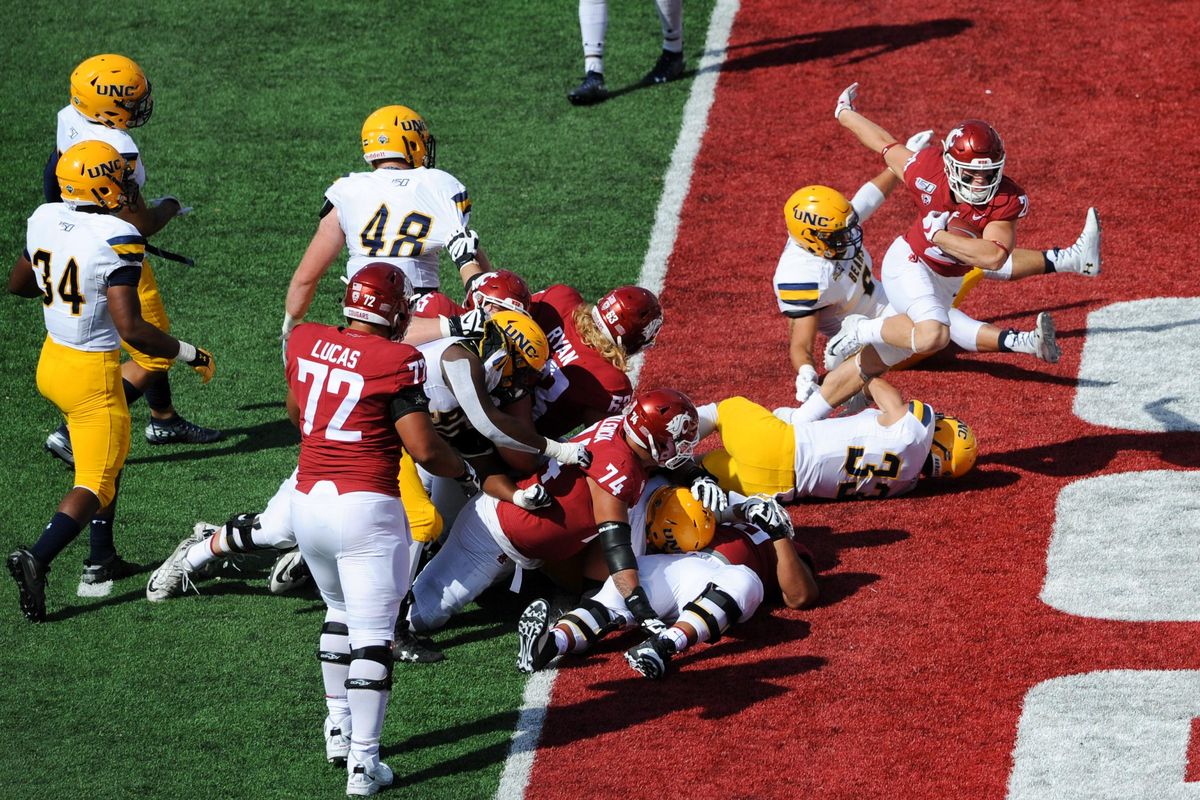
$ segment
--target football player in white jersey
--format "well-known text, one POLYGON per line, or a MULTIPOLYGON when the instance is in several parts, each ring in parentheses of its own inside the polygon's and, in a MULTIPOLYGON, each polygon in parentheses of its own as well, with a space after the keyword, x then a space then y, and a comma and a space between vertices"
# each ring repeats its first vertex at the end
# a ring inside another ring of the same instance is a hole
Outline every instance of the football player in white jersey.
MULTIPOLYGON (((138 229, 116 215, 137 197, 132 164, 107 143, 90 140, 69 148, 55 165, 62 201, 43 204, 29 218, 25 250, 12 269, 8 290, 23 297, 41 298, 47 332, 37 370, 37 389, 60 410, 69 424, 75 455, 75 482, 35 544, 10 553, 6 565, 18 585, 20 609, 31 622, 45 620, 45 585, 51 562, 97 514, 110 519, 120 473, 129 447, 130 419, 121 380, 119 349, 123 340, 151 356, 187 362, 208 382, 216 366, 210 353, 166 334, 141 316, 137 291, 147 242, 138 229)), ((105 594, 111 590, 111 564, 118 559, 110 537, 102 549, 94 538, 81 585, 105 594)))
MULTIPOLYGON (((837 335, 845 318, 852 315, 873 318, 897 313, 889 307, 883 287, 872 278, 873 258, 863 243, 862 226, 901 182, 887 169, 862 186, 848 203, 842 194, 827 186, 807 186, 793 193, 783 208, 789 236, 774 275, 774 288, 780 312, 788 318, 790 359, 796 372, 796 401, 803 402, 819 389, 813 350, 818 332, 829 338, 837 335)), ((968 276, 948 310, 952 340, 965 350, 976 352, 1022 352, 1052 363, 1059 357, 1052 321, 1048 314, 1039 315, 1036 327, 1028 332, 1005 329, 975 320, 956 308, 982 276, 1010 279, 1029 277, 1053 270, 1093 275, 1099 272, 1099 225, 1095 210, 1090 208, 1083 232, 1073 247, 1043 251, 1015 248, 1005 269, 968 276), (1094 264, 1095 272, 1082 269, 1086 264, 1094 264)), ((912 356, 909 351, 884 345, 876 348, 887 365, 894 365, 912 356)), ((915 152, 927 147, 932 131, 924 131, 911 137, 905 145, 915 152)), ((832 369, 841 361, 827 354, 826 369, 832 369)))
POLYGON ((379 109, 366 118, 362 128, 363 154, 372 171, 348 174, 335 182, 326 192, 317 230, 295 271, 287 293, 282 338, 285 342, 292 328, 302 320, 312 302, 319 281, 344 247, 348 250, 346 277, 350 278, 360 268, 370 262, 391 263, 403 270, 418 295, 439 290, 438 253, 444 248, 450 252, 464 281, 491 268, 486 256, 478 246, 478 236, 468 228, 472 203, 466 189, 452 174, 434 168, 436 142, 422 117, 408 107, 396 105, 379 109))
MULTIPOLYGON (((153 108, 152 86, 141 68, 131 59, 117 54, 103 54, 86 59, 73 71, 70 81, 70 103, 57 114, 56 146, 46 166, 44 181, 45 202, 60 202, 55 170, 59 155, 75 144, 96 140, 110 145, 133 167, 134 190, 128 204, 118 212, 120 217, 135 226, 144 238, 158 233, 175 217, 191 212, 171 195, 147 202, 141 193, 146 179, 144 161, 129 131, 144 124, 151 116, 153 108)), ((144 396, 150 409, 150 419, 143 433, 150 444, 180 443, 207 444, 221 439, 221 431, 198 426, 181 417, 174 408, 168 374, 173 359, 153 357, 125 344, 131 359, 122 366, 123 387, 129 404, 144 396)), ((138 293, 143 318, 166 333, 171 325, 149 259, 143 261, 138 293)), ((70 464, 73 459, 71 440, 65 425, 49 435, 44 446, 49 452, 70 464)), ((92 535, 107 536, 104 519, 93 524, 92 535)))
POLYGON ((745 495, 770 495, 784 502, 810 497, 832 499, 893 497, 911 491, 921 477, 958 478, 970 470, 976 459, 975 437, 966 424, 954 418, 936 414, 929 406, 917 400, 905 403, 897 390, 881 378, 870 379, 866 387, 877 406, 851 416, 808 422, 794 422, 794 408, 777 409, 774 413, 740 396, 700 407, 701 437, 718 430, 724 446, 705 455, 702 464, 723 488, 745 495))
MULTIPOLYGON (((604 101, 609 97, 604 78, 604 62, 605 40, 608 22, 608 0, 579 0, 579 21, 585 60, 585 75, 582 83, 568 94, 568 100, 575 105, 590 105, 604 101)), ((664 83, 678 79, 684 73, 682 0, 654 0, 662 31, 662 51, 655 65, 641 80, 641 85, 647 86, 664 83)))

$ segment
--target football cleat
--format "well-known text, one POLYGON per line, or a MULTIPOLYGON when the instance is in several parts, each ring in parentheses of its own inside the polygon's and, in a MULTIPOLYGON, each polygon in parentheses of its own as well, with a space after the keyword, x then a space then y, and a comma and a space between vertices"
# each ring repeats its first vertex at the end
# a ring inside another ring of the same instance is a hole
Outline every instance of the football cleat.
POLYGON ((272 594, 284 594, 303 588, 313 577, 298 547, 289 550, 280 555, 271 569, 269 580, 269 589, 272 594))
POLYGON ((147 442, 154 445, 179 443, 198 444, 211 444, 223 438, 223 431, 202 427, 176 415, 173 419, 165 420, 151 419, 144 432, 147 442))
MULTIPOLYGON (((327 716, 324 722, 324 734, 326 746, 326 757, 328 762, 339 767, 345 767, 350 749, 350 735, 343 732, 341 727, 335 727, 331 717, 327 716)), ((351 719, 347 716, 347 722, 351 719)))
POLYGON ((205 540, 211 533, 204 523, 198 523, 191 534, 180 542, 167 560, 152 572, 146 586, 146 598, 151 602, 161 602, 173 597, 180 596, 190 589, 198 593, 187 565, 186 555, 191 546, 205 540))
POLYGON ((588 71, 580 85, 568 94, 568 100, 574 105, 581 106, 590 105, 602 102, 607 99, 609 95, 605 85, 603 73, 588 71))
POLYGON ((115 555, 102 562, 95 563, 85 560, 83 570, 77 590, 77 597, 104 597, 111 593, 113 586, 113 581, 131 576, 137 573, 140 567, 124 560, 119 555, 115 555))
POLYGON ((1098 276, 1101 272, 1101 228, 1098 213, 1095 208, 1089 208, 1086 216, 1085 225, 1076 243, 1066 249, 1054 248, 1052 259, 1056 272, 1073 272, 1089 277, 1098 276))
POLYGON ((518 622, 519 647, 517 659, 517 667, 520 672, 530 674, 546 667, 558 654, 549 628, 550 611, 548 602, 543 599, 536 599, 524 610, 518 622))
POLYGON ((396 632, 396 637, 393 647, 393 656, 396 661, 411 663, 435 663, 445 660, 444 652, 438 650, 431 639, 418 636, 410 630, 405 630, 396 632))
POLYGON ((69 466, 74 467, 74 456, 68 429, 65 423, 47 436, 43 448, 53 456, 59 459, 69 466))
POLYGON ((1047 313, 1043 312, 1038 314, 1034 329, 1028 334, 1033 353, 1037 358, 1051 364, 1057 363, 1062 352, 1056 342, 1056 332, 1052 317, 1047 313))
POLYGON ((347 796, 370 796, 374 795, 384 788, 391 786, 394 780, 394 774, 388 765, 379 761, 373 768, 362 764, 354 765, 348 776, 346 792, 347 796))
POLYGON ((652 636, 641 643, 627 650, 624 655, 630 667, 645 677, 655 680, 662 679, 667 673, 671 658, 675 652, 674 647, 670 641, 660 636, 652 636))
POLYGON ((50 569, 41 565, 28 549, 20 548, 10 554, 7 560, 8 569, 17 584, 19 595, 19 606, 25 617, 33 622, 43 622, 46 616, 45 599, 46 576, 50 569))
POLYGON ((641 81, 643 85, 652 85, 661 84, 676 80, 682 76, 685 66, 683 52, 671 52, 664 49, 653 68, 645 75, 641 81))
POLYGON ((830 353, 843 359, 864 347, 858 337, 858 324, 868 318, 864 315, 858 314, 850 314, 845 317, 838 332, 831 337, 826 345, 827 361, 830 353))

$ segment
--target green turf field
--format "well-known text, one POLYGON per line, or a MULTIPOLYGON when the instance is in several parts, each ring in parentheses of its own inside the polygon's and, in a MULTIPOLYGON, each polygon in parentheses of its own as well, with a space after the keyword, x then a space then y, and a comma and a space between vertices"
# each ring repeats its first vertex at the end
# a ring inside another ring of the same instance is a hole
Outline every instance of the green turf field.
MULTIPOLYGON (((563 96, 582 74, 575 5, 547 0, 494 3, 281 3, 269 11, 222 0, 175 1, 128 6, 31 4, 21 9, 20 34, 4 37, 10 71, 0 101, 11 112, 2 131, 0 250, 14 259, 24 242, 24 220, 40 201, 41 174, 73 65, 96 52, 120 52, 138 60, 153 82, 157 110, 147 126, 134 132, 148 170, 147 194, 177 193, 196 213, 175 221, 154 242, 197 258, 194 269, 159 263, 158 275, 177 334, 216 353, 218 377, 205 388, 186 367, 173 372, 176 405, 186 417, 227 430, 227 441, 207 448, 149 447, 140 433, 148 416, 143 402, 133 408, 134 436, 120 501, 117 542, 125 558, 156 567, 194 522, 261 508, 295 464, 297 435, 285 419, 277 337, 287 281, 312 233, 323 190, 341 173, 364 168, 357 139, 362 118, 379 105, 402 102, 422 111, 438 141, 439 164, 466 183, 474 201, 473 223, 495 264, 521 271, 535 289, 553 280, 573 283, 589 296, 637 277, 690 81, 627 93, 595 109, 573 109, 563 96)), ((324 764, 320 726, 324 713, 315 648, 323 608, 312 598, 270 598, 261 571, 202 585, 202 596, 152 606, 143 599, 145 575, 124 581, 103 601, 74 597, 86 533, 54 565, 47 601, 52 622, 34 627, 19 616, 13 584, 5 574, 0 585, 0 730, 0 795, 26 798, 339 797, 344 778, 324 764)), ((386 758, 421 797, 485 797, 494 792, 523 685, 513 668, 512 607, 474 609, 438 637, 450 660, 434 667, 399 667, 383 744, 386 758)), ((57 412, 37 393, 33 378, 43 331, 39 304, 11 297, 3 301, 0 388, 6 410, 0 453, 6 500, 0 506, 0 544, 5 552, 33 541, 70 484, 70 473, 41 450, 44 437, 58 423, 57 412)), ((658 22, 650 3, 611 3, 608 80, 611 89, 634 83, 658 56, 658 22)), ((697 62, 711 1, 686 4, 687 56, 697 62)), ((334 269, 323 285, 309 318, 333 322, 341 289, 334 269)))

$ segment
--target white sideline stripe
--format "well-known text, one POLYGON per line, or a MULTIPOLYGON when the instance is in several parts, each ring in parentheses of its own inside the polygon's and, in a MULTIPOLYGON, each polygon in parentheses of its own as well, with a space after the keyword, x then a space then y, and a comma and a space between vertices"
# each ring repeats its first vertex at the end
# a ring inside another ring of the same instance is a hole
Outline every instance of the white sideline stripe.
MULTIPOLYGON (((659 294, 663 291, 668 262, 678 236, 680 212, 689 190, 695 162, 706 129, 721 65, 725 58, 731 27, 739 6, 739 0, 717 0, 712 12, 704 50, 684 108, 680 132, 666 175, 648 247, 637 284, 659 294)), ((551 669, 534 674, 527 682, 517 723, 495 797, 499 800, 522 800, 529 782, 557 671, 551 669)), ((636 385, 642 361, 639 355, 633 359, 629 375, 632 384, 636 385)))

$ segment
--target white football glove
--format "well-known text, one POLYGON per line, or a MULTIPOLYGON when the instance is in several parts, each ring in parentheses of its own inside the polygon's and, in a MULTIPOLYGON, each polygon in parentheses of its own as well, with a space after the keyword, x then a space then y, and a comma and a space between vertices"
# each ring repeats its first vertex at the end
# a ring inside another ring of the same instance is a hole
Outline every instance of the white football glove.
POLYGON ((951 217, 951 212, 947 211, 940 212, 934 211, 929 211, 922 221, 922 225, 925 237, 933 245, 933 237, 937 232, 945 230, 951 217))
POLYGON ((905 144, 906 148, 915 153, 928 147, 933 134, 933 129, 918 132, 909 138, 905 144))
POLYGON ((480 491, 481 485, 480 479, 472 465, 464 459, 464 471, 461 475, 454 479, 458 484, 463 492, 467 497, 472 497, 480 491))
POLYGON ((857 95, 858 83, 856 82, 848 87, 839 95, 835 109, 835 119, 838 119, 843 111, 850 110, 856 110, 854 105, 857 95))
POLYGON ((701 475, 692 482, 690 489, 693 498, 700 502, 704 507, 715 514, 718 514, 726 509, 728 502, 727 495, 711 475, 701 475))
POLYGON ((795 380, 796 398, 799 403, 803 403, 814 393, 819 390, 819 385, 815 368, 811 365, 806 364, 800 367, 795 380))
POLYGON ((774 498, 755 496, 747 499, 742 506, 742 513, 745 519, 765 531, 774 539, 785 538, 792 538, 794 532, 789 515, 774 498))
POLYGON ((543 453, 563 465, 577 465, 583 468, 590 466, 592 459, 592 454, 588 451, 583 443, 570 442, 562 443, 547 438, 543 453))
POLYGON ((481 309, 475 308, 459 316, 447 317, 439 315, 439 329, 443 337, 464 337, 469 338, 482 336, 486 321, 486 316, 481 309))
POLYGON ((525 489, 519 489, 513 493, 512 503, 525 510, 530 511, 550 505, 551 501, 551 496, 544 486, 540 484, 535 484, 525 489))
POLYGON ((475 231, 465 228, 460 228, 454 233, 446 244, 446 248, 456 265, 460 269, 477 260, 477 253, 479 246, 479 237, 475 231))
POLYGON ((177 197, 171 195, 167 195, 151 200, 150 207, 155 208, 167 201, 172 201, 177 205, 178 209, 174 216, 185 216, 193 211, 193 207, 183 205, 177 197))

